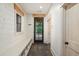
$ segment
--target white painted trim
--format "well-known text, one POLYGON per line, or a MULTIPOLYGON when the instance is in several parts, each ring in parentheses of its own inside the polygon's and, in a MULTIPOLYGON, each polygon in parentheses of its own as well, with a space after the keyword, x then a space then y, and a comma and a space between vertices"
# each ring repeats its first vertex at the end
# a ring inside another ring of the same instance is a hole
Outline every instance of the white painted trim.
POLYGON ((51 49, 51 52, 53 56, 56 56, 55 52, 51 49))
POLYGON ((32 40, 27 48, 25 47, 21 53, 19 56, 27 56, 30 49, 33 43, 33 40, 32 40), (22 54, 23 52, 23 55, 20 55, 22 54))
POLYGON ((29 44, 29 46, 27 52, 27 54, 25 55, 27 55, 32 45, 33 41, 29 44))

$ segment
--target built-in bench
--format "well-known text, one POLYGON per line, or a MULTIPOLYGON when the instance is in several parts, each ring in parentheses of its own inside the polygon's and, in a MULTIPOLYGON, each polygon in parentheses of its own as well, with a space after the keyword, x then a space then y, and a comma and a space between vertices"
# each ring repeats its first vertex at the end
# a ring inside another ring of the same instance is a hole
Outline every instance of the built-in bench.
POLYGON ((20 55, 21 56, 27 56, 28 53, 32 44, 32 38, 23 50, 20 55))

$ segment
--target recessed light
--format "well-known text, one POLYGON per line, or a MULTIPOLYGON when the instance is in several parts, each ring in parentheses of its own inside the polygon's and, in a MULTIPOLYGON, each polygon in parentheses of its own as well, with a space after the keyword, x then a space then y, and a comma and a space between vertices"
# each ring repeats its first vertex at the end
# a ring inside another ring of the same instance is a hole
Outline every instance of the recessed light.
POLYGON ((40 10, 41 9, 44 7, 40 6, 40 10))

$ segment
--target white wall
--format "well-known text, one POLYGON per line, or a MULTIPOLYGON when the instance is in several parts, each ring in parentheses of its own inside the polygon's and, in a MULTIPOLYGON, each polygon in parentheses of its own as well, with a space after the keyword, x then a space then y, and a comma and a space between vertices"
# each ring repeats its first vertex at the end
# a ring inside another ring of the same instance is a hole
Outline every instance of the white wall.
POLYGON ((32 32, 29 33, 28 25, 27 16, 22 16, 22 31, 20 32, 16 32, 16 11, 14 9, 14 5, 12 4, 5 3, 7 4, 0 4, 0 55, 14 55, 12 56, 20 55, 20 54, 25 47, 29 42, 31 39, 30 35, 32 35, 30 33, 32 32), (28 33, 28 37, 27 35, 28 33))
POLYGON ((49 16, 48 16, 44 18, 44 43, 45 43, 49 44, 50 42, 50 40, 48 36, 48 24, 49 16))
POLYGON ((63 8, 60 6, 63 4, 54 4, 53 6, 52 4, 51 10, 50 10, 48 15, 52 16, 51 17, 51 51, 52 51, 54 55, 63 55, 63 47, 64 43, 63 40, 64 42, 63 35, 63 8))
POLYGON ((7 50, 10 49, 10 46, 11 48, 14 42, 12 41, 16 40, 14 38, 14 9, 12 8, 14 8, 13 4, 0 4, 0 55, 4 55, 7 50))
POLYGON ((28 14, 27 17, 27 23, 28 25, 27 26, 28 30, 27 28, 28 38, 33 40, 34 38, 34 19, 32 15, 33 14, 28 14), (32 25, 29 25, 30 24, 32 25))

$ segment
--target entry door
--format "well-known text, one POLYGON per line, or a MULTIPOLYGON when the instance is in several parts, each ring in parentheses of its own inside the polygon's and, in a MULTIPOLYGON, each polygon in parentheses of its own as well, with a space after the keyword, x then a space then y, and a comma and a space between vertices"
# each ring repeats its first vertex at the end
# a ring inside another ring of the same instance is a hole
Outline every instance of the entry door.
POLYGON ((65 41, 66 46, 65 44, 66 50, 66 55, 71 56, 77 56, 78 55, 79 57, 79 4, 76 5, 71 8, 67 10, 66 11, 66 43, 65 41))
POLYGON ((43 17, 35 17, 34 20, 34 42, 43 42, 43 35, 44 37, 43 32, 43 17))

